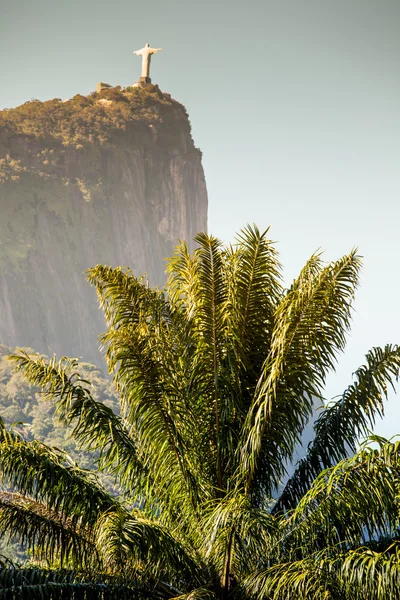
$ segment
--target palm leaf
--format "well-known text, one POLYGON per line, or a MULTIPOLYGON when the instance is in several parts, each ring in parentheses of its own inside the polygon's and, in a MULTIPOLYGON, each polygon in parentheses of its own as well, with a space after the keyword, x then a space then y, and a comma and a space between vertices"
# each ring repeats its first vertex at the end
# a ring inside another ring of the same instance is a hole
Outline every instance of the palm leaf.
POLYGON ((378 539, 382 537, 392 538, 397 535, 399 525, 400 475, 400 442, 392 443, 375 437, 370 440, 380 445, 377 449, 366 445, 353 457, 342 460, 335 466, 321 472, 297 506, 289 515, 285 527, 286 531, 284 535, 285 541, 295 553, 297 548, 301 548, 303 553, 321 546, 338 545, 347 548, 353 548, 364 544, 369 540, 378 539))
POLYGON ((59 513, 44 504, 25 497, 19 494, 7 492, 0 492, 0 531, 12 537, 17 537, 22 545, 31 550, 34 556, 41 558, 44 554, 49 561, 59 560, 61 565, 71 563, 76 566, 83 565, 87 567, 98 567, 99 559, 90 530, 75 522, 70 518, 59 513))
POLYGON ((276 312, 270 352, 265 362, 239 448, 242 464, 242 471, 246 479, 246 489, 259 488, 266 494, 270 495, 278 484, 284 472, 286 462, 291 459, 296 446, 299 442, 301 433, 311 416, 315 398, 321 396, 322 387, 328 370, 334 368, 336 354, 344 348, 346 332, 349 326, 351 307, 360 267, 359 257, 354 252, 338 261, 324 267, 318 255, 312 257, 281 302, 276 312))
POLYGON ((211 502, 207 505, 204 515, 203 537, 204 536, 202 548, 204 554, 212 565, 216 573, 221 573, 226 592, 230 589, 232 573, 240 580, 248 575, 255 568, 259 565, 260 557, 268 554, 272 560, 275 545, 279 539, 279 521, 267 511, 251 506, 249 497, 239 493, 232 492, 222 500, 211 502))
POLYGON ((247 368, 257 377, 268 351, 274 322, 275 312, 283 291, 280 276, 281 267, 278 261, 277 253, 271 241, 267 237, 268 229, 261 233, 256 226, 247 226, 237 237, 237 246, 231 260, 234 266, 230 284, 231 301, 234 308, 234 319, 231 325, 233 337, 240 348, 240 352, 247 368))
POLYGON ((39 442, 27 442, 22 440, 4 440, 0 445, 0 470, 3 480, 13 487, 36 500, 43 501, 54 510, 68 516, 74 521, 92 525, 96 522, 98 514, 114 506, 116 502, 100 485, 94 473, 82 469, 72 462, 64 452, 52 449, 39 442))
POLYGON ((315 600, 338 600, 346 597, 341 594, 341 590, 330 564, 325 558, 324 554, 317 554, 297 561, 283 562, 255 572, 243 582, 242 591, 247 597, 272 600, 302 600, 308 598, 315 600))
POLYGON ((217 600, 216 594, 212 591, 208 589, 201 587, 203 588, 197 588, 188 593, 173 597, 171 600, 217 600))
POLYGON ((150 288, 145 278, 136 278, 129 269, 115 268, 99 265, 87 271, 87 279, 96 289, 100 304, 104 311, 107 323, 111 328, 115 329, 131 323, 139 321, 141 311, 151 304, 158 303, 163 296, 158 290, 154 290, 150 288))
POLYGON ((221 364, 226 333, 225 309, 227 301, 227 292, 223 269, 223 257, 221 251, 221 242, 215 238, 206 234, 198 234, 194 240, 200 245, 197 251, 198 261, 198 291, 196 311, 193 321, 195 334, 198 340, 198 363, 206 378, 210 377, 209 383, 211 392, 210 397, 214 410, 214 419, 213 428, 215 436, 216 463, 215 467, 218 488, 222 491, 224 465, 222 464, 221 435, 220 421, 221 417, 221 409, 219 393, 219 373, 221 364))
POLYGON ((8 358, 17 364, 17 368, 29 381, 33 385, 41 387, 48 398, 55 402, 57 416, 67 425, 73 424, 73 435, 81 448, 91 451, 99 451, 99 465, 101 469, 106 469, 117 477, 131 491, 140 486, 141 476, 146 474, 146 470, 140 462, 138 458, 133 435, 126 426, 122 418, 114 414, 112 410, 101 402, 95 401, 91 395, 89 382, 81 378, 77 360, 64 358, 57 362, 55 358, 48 362, 39 355, 28 355, 24 350, 8 358))
POLYGON ((400 544, 396 542, 387 547, 383 552, 374 552, 364 547, 344 553, 338 551, 333 547, 314 553, 305 559, 278 564, 263 570, 254 573, 243 583, 243 592, 260 599, 279 600, 312 598, 314 600, 366 600, 386 600, 390 598, 397 598, 400 581, 400 544))
POLYGON ((121 510, 111 510, 103 515, 96 526, 96 540, 105 564, 114 563, 127 571, 129 567, 135 571, 143 571, 142 577, 148 577, 157 581, 166 578, 170 584, 182 586, 185 581, 189 584, 201 581, 204 576, 205 566, 198 563, 199 556, 189 552, 182 544, 173 537, 167 528, 145 517, 137 508, 130 514, 121 510))
POLYGON ((393 387, 393 380, 398 381, 400 369, 400 347, 388 345, 383 349, 374 347, 366 356, 366 363, 356 371, 354 384, 350 385, 339 400, 324 410, 314 426, 315 436, 308 449, 306 457, 299 462, 295 472, 287 483, 274 509, 276 511, 294 508, 316 478, 323 469, 330 467, 356 450, 356 445, 361 436, 366 436, 369 428, 373 428, 375 417, 383 415, 383 400, 387 399, 388 387, 393 387))
POLYGON ((103 573, 96 577, 91 576, 84 572, 68 570, 53 570, 36 567, 23 567, 3 564, 0 568, 0 599, 27 600, 55 600, 72 598, 78 600, 156 600, 165 597, 154 590, 133 583, 112 578, 103 573))

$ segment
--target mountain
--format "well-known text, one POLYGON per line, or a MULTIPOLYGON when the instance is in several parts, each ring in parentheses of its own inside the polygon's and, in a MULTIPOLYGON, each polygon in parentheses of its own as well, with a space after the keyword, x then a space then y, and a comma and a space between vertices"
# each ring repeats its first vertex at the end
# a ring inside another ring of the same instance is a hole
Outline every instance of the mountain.
POLYGON ((46 102, 34 100, 14 109, 0 111, 0 344, 11 346, 28 346, 47 354, 82 356, 89 362, 98 363, 97 336, 104 328, 103 315, 98 309, 95 293, 85 281, 84 270, 99 263, 115 266, 128 265, 137 276, 147 272, 151 284, 161 285, 164 280, 163 259, 171 255, 178 239, 192 240, 196 232, 207 230, 207 194, 200 152, 193 143, 188 116, 184 107, 153 85, 144 88, 108 89, 86 96, 78 95, 67 101, 57 99, 46 102))

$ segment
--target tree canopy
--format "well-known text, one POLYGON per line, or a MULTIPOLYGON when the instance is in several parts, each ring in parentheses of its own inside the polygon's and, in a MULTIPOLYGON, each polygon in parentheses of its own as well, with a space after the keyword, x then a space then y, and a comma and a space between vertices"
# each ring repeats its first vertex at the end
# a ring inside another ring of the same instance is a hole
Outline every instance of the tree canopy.
POLYGON ((241 598, 362 600, 394 597, 399 584, 399 491, 400 443, 374 438, 375 445, 359 443, 369 432, 400 372, 400 347, 392 345, 371 349, 343 395, 336 402, 326 405, 313 424, 315 408, 323 403, 324 383, 345 345, 361 263, 355 251, 329 264, 324 263, 320 254, 312 255, 288 290, 283 284, 282 269, 274 244, 254 226, 241 231, 234 245, 226 246, 209 234, 197 235, 197 248, 191 256, 183 242, 167 265, 168 279, 165 289, 151 288, 145 278, 136 278, 129 270, 98 265, 88 272, 89 282, 95 287, 108 324, 101 340, 119 397, 119 414, 95 398, 89 381, 82 377, 76 359, 49 360, 20 351, 11 357, 19 371, 53 401, 58 419, 72 427, 74 438, 82 449, 98 452, 98 471, 113 476, 123 492, 118 496, 108 493, 92 470, 82 469, 64 453, 2 426, 0 448, 0 477, 14 491, 0 493, 0 530, 14 534, 53 570, 3 567, 0 585, 7 591, 7 581, 21 581, 19 597, 117 597, 181 599, 241 598), (287 470, 311 421, 314 436, 288 478, 287 470))

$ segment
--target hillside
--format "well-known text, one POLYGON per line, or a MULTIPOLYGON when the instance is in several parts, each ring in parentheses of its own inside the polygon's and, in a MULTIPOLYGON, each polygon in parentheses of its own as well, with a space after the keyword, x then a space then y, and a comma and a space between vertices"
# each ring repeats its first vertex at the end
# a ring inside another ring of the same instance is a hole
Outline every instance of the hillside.
POLYGON ((85 96, 78 95, 67 101, 57 99, 46 102, 31 101, 15 109, 0 111, 0 343, 12 346, 28 346, 49 354, 82 356, 89 362, 99 363, 96 338, 104 326, 94 293, 85 280, 84 271, 95 264, 128 265, 138 276, 146 271, 152 284, 163 284, 163 259, 171 254, 178 239, 191 240, 197 231, 206 230, 207 196, 200 151, 194 146, 187 113, 183 106, 155 86, 122 90, 116 88, 85 96))
MULTIPOLYGON (((28 440, 37 440, 49 445, 66 451, 72 460, 82 468, 91 469, 95 467, 96 453, 82 452, 71 437, 72 427, 66 427, 55 417, 55 410, 52 403, 44 399, 38 388, 31 387, 7 358, 15 350, 4 346, 0 346, 0 416, 8 428, 13 427, 28 440)), ((94 399, 105 404, 118 414, 119 410, 118 396, 110 379, 94 366, 87 363, 80 363, 80 372, 85 379, 90 380, 93 385, 91 389, 94 399)), ((0 554, 17 562, 26 560, 28 556, 17 544, 13 543, 6 537, 0 536, 0 554)), ((111 493, 119 493, 112 477, 101 474, 101 481, 111 493)))

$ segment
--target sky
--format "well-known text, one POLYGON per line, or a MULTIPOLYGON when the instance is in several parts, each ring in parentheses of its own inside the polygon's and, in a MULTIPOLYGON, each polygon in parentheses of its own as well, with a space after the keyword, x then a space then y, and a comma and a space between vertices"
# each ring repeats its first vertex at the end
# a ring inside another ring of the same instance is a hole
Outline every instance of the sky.
MULTIPOLYGON (((189 113, 195 142, 202 152, 209 197, 209 231, 229 242, 246 223, 256 223, 261 230, 270 226, 270 234, 280 252, 288 285, 314 250, 323 249, 326 260, 334 260, 357 246, 365 262, 355 305, 352 328, 345 354, 340 357, 336 373, 327 379, 327 398, 342 393, 369 347, 400 342, 399 281, 400 236, 400 0, 167 0, 95 0, 0 0, 0 108, 16 106, 30 99, 66 98, 94 91, 98 80, 125 87, 138 80, 141 59, 131 53, 147 43, 164 49, 152 58, 152 81, 185 105, 189 113)), ((400 432, 400 385, 398 397, 391 393, 384 420, 376 424, 376 433, 389 437, 400 432)))

